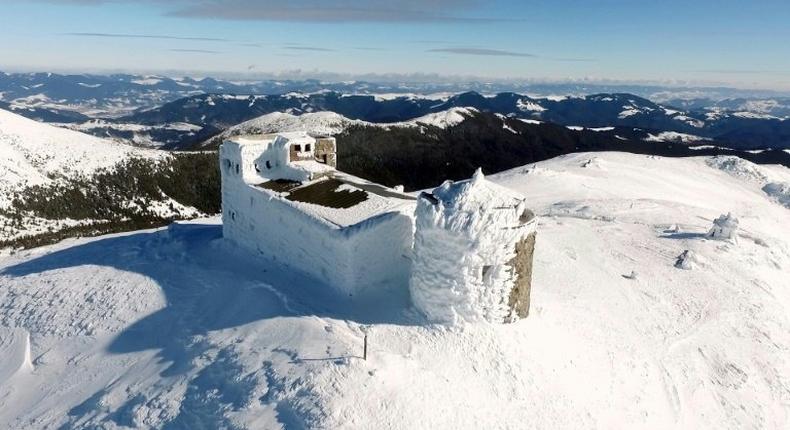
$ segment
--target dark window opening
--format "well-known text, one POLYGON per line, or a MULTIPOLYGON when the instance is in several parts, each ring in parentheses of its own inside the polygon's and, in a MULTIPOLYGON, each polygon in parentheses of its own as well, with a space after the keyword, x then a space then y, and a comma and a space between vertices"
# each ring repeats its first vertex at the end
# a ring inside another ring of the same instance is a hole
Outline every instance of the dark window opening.
POLYGON ((240 170, 240 167, 238 163, 235 166, 235 170, 236 174, 239 174, 240 170))
POLYGON ((310 144, 306 144, 305 147, 305 151, 307 152, 311 151, 311 146, 310 144))
POLYGON ((535 216, 533 212, 526 208, 519 218, 519 223, 524 224, 532 220, 535 216))
POLYGON ((265 164, 267 169, 271 169, 272 167, 272 166, 269 160, 266 160, 265 164))
POLYGON ((255 163, 254 165, 256 172, 260 173, 261 171, 259 167, 258 163, 255 163))
POLYGON ((493 275, 492 270, 493 266, 489 265, 486 265, 482 267, 482 274, 481 272, 483 284, 489 284, 493 275))
POLYGON ((295 144, 294 147, 296 152, 301 152, 301 145, 299 144, 295 144))

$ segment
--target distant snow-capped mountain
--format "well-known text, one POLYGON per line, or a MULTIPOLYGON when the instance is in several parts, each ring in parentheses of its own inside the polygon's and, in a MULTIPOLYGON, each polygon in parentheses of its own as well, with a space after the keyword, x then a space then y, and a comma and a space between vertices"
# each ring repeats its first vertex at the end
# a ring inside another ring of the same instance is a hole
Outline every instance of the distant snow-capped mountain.
POLYGON ((590 127, 629 126, 659 132, 676 132, 718 139, 728 146, 738 148, 790 148, 790 98, 778 93, 726 89, 682 88, 630 85, 571 84, 439 83, 375 83, 359 81, 333 82, 314 80, 281 80, 235 81, 221 79, 119 74, 106 76, 82 74, 24 73, 0 73, 0 107, 37 120, 62 124, 99 136, 143 146, 174 148, 186 147, 215 135, 232 126, 268 113, 279 112, 294 114, 331 111, 350 118, 371 122, 401 122, 454 107, 468 107, 515 117, 555 122, 561 125, 590 127))
POLYGON ((180 98, 205 93, 279 95, 291 92, 307 93, 334 92, 359 95, 374 95, 382 99, 403 96, 423 98, 430 94, 449 95, 472 91, 488 95, 506 92, 527 94, 535 98, 545 98, 555 95, 582 96, 599 93, 627 93, 669 105, 683 107, 683 103, 688 103, 688 108, 694 110, 721 107, 727 110, 769 114, 781 117, 789 115, 781 112, 781 106, 787 106, 788 95, 771 91, 741 90, 730 88, 676 87, 595 83, 479 82, 402 82, 332 81, 312 79, 227 79, 180 77, 153 75, 114 74, 110 75, 39 73, 0 73, 0 100, 26 107, 48 108, 79 112, 94 118, 120 116, 142 109, 149 109, 180 98), (779 108, 765 112, 766 107, 773 102, 779 108))
POLYGON ((502 93, 492 96, 469 92, 437 98, 408 96, 382 98, 370 95, 348 95, 330 92, 315 94, 291 93, 281 95, 247 96, 224 94, 205 94, 177 100, 156 108, 143 111, 103 123, 104 127, 90 131, 96 134, 128 138, 130 125, 156 127, 150 130, 141 129, 135 133, 135 139, 172 148, 189 147, 240 123, 268 114, 278 112, 294 115, 326 111, 336 113, 350 119, 378 123, 404 123, 431 114, 440 114, 454 108, 469 108, 516 118, 551 122, 563 125, 596 128, 617 126, 643 129, 655 135, 662 133, 678 133, 718 140, 720 145, 735 148, 790 148, 790 121, 763 115, 747 115, 737 112, 717 111, 715 115, 710 112, 687 111, 661 104, 630 94, 598 94, 580 97, 560 97, 536 98, 514 93, 502 93), (171 124, 191 124, 190 129, 172 127, 171 124))
POLYGON ((707 98, 677 99, 671 99, 666 101, 667 104, 690 110, 703 111, 714 113, 720 112, 744 115, 751 114, 765 117, 782 118, 790 117, 790 97, 773 97, 769 98, 729 98, 718 100, 707 98))
POLYGON ((298 115, 280 112, 273 112, 241 123, 231 127, 219 134, 198 145, 200 147, 216 147, 229 137, 247 134, 254 134, 296 131, 305 131, 317 135, 338 135, 351 126, 384 127, 408 127, 429 126, 445 128, 458 124, 468 118, 470 114, 477 111, 470 108, 452 108, 445 111, 425 115, 411 120, 394 123, 375 123, 359 120, 350 119, 334 112, 325 111, 305 113, 298 115))

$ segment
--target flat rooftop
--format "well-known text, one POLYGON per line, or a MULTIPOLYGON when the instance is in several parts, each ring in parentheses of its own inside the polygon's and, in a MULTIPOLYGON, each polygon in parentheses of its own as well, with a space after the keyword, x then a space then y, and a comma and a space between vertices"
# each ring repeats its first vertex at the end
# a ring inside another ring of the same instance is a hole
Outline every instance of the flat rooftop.
POLYGON ((404 193, 340 172, 335 171, 328 175, 313 181, 302 183, 284 180, 271 180, 254 185, 256 187, 281 198, 288 203, 310 215, 324 220, 338 227, 347 227, 384 213, 402 210, 413 206, 416 199, 414 195, 404 193))
POLYGON ((255 144, 274 140, 276 137, 281 136, 289 140, 296 140, 308 138, 313 139, 325 138, 326 136, 312 134, 302 131, 295 131, 291 132, 268 133, 264 134, 245 134, 234 136, 227 138, 227 141, 233 142, 240 145, 249 144, 255 144))

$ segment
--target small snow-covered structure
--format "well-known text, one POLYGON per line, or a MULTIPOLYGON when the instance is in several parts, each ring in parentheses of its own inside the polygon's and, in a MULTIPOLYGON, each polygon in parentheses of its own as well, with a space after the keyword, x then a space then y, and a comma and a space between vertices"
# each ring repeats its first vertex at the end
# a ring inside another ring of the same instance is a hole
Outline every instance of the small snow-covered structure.
POLYGON ((735 240, 739 222, 737 218, 730 213, 725 215, 723 214, 713 221, 713 225, 709 231, 707 237, 718 240, 735 240))
POLYGON ((250 136, 242 136, 228 141, 221 157, 223 168, 241 176, 245 181, 258 182, 263 179, 303 182, 316 179, 333 170, 336 165, 336 146, 334 138, 320 137, 313 137, 304 132, 285 133, 250 136))
POLYGON ((409 255, 412 243, 414 197, 335 170, 335 139, 328 137, 315 137, 303 132, 236 137, 226 141, 219 147, 222 182, 223 235, 242 246, 327 283, 344 293, 354 295, 372 286, 389 281, 409 282, 409 255))
POLYGON ((430 193, 422 193, 417 204, 413 263, 410 284, 412 299, 416 307, 436 322, 472 321, 507 322, 526 317, 529 311, 533 252, 535 243, 536 217, 526 206, 525 197, 485 179, 479 169, 471 180, 453 183, 448 181, 430 193))

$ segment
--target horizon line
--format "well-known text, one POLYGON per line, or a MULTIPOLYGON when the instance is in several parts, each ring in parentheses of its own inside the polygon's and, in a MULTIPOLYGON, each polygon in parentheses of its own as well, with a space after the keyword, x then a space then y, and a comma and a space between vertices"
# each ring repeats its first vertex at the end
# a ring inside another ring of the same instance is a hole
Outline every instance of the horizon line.
POLYGON ((298 81, 317 80, 332 83, 340 83, 348 81, 379 83, 445 84, 452 85, 475 84, 526 85, 557 85, 638 86, 666 88, 707 89, 720 89, 777 93, 790 95, 790 85, 786 88, 738 82, 680 79, 621 79, 588 77, 584 78, 516 77, 490 77, 470 75, 435 73, 350 73, 301 69, 264 72, 172 69, 76 68, 54 68, 48 69, 37 66, 0 66, 0 73, 13 74, 49 73, 58 74, 78 74, 104 76, 116 74, 143 75, 157 75, 170 78, 210 78, 226 80, 259 81, 281 81, 285 80, 298 81))

